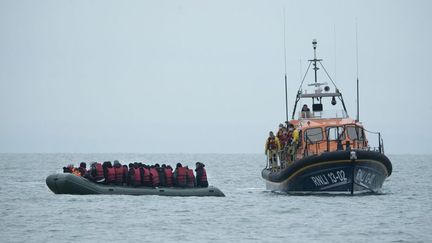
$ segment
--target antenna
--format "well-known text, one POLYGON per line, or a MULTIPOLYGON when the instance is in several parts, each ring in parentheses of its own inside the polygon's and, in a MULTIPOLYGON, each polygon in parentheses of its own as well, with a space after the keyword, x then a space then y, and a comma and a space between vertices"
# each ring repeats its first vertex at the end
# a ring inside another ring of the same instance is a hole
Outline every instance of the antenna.
POLYGON ((286 118, 287 123, 288 121, 288 102, 287 91, 288 87, 287 80, 286 54, 286 21, 285 6, 283 9, 283 24, 284 42, 284 69, 285 73, 284 77, 285 85, 285 102, 286 118))
POLYGON ((314 51, 314 59, 310 61, 314 62, 313 63, 314 67, 313 67, 315 75, 315 83, 317 83, 317 71, 319 68, 317 66, 317 62, 321 60, 318 60, 316 57, 317 40, 313 38, 312 43, 314 51))
POLYGON ((302 68, 302 60, 300 57, 299 62, 299 79, 301 82, 303 73, 302 68))
POLYGON ((336 52, 337 48, 336 47, 336 26, 334 23, 334 80, 337 81, 337 74, 336 55, 337 57, 336 52))
POLYGON ((359 102, 360 104, 359 95, 359 70, 358 53, 358 28, 357 17, 356 20, 356 66, 357 84, 357 114, 356 121, 359 122, 359 102))

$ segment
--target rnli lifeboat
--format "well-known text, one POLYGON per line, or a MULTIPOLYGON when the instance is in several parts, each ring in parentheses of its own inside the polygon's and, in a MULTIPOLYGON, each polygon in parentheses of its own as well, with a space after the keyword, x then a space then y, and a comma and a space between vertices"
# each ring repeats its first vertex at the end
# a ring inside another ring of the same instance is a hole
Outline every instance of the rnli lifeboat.
POLYGON ((265 181, 267 190, 291 193, 334 193, 353 194, 369 192, 374 193, 380 192, 385 179, 392 174, 392 164, 384 152, 384 145, 381 133, 368 131, 359 120, 359 116, 357 111, 357 119, 349 118, 342 94, 327 72, 322 64, 322 59, 317 59, 316 54, 317 41, 313 39, 314 59, 309 60, 309 66, 298 90, 292 116, 289 122, 299 135, 296 142, 286 143, 277 154, 277 158, 268 158, 267 165, 262 171, 262 177, 265 181), (304 82, 311 65, 314 72, 315 81, 304 87, 304 82), (318 82, 318 69, 323 69, 331 85, 326 82, 318 82), (327 107, 336 107, 338 102, 341 109, 323 109, 327 107), (277 159, 277 163, 270 163, 271 159, 277 159), (296 111, 299 106, 303 106, 301 111, 296 111), (369 136, 374 136, 375 140, 370 140, 369 136))

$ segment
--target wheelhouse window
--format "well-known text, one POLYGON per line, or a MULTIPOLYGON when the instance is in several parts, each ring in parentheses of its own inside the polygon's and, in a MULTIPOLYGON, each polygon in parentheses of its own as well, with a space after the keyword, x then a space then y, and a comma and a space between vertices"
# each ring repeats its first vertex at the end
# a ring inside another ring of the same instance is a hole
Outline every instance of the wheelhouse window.
POLYGON ((327 137, 329 141, 334 140, 345 140, 345 136, 344 129, 343 127, 327 127, 326 129, 327 137))
POLYGON ((364 139, 364 135, 363 128, 361 127, 352 126, 348 126, 346 129, 348 135, 351 140, 356 140, 363 141, 364 139))
POLYGON ((305 133, 304 137, 306 142, 309 143, 315 143, 323 140, 323 133, 321 128, 317 127, 318 128, 310 128, 305 131, 305 133))

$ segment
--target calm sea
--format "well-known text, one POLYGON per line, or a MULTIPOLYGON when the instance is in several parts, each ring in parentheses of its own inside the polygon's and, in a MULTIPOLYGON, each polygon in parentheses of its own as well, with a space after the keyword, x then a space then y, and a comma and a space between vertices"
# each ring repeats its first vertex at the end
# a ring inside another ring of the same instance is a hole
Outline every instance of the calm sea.
POLYGON ((0 186, 0 242, 177 242, 206 242, 210 241, 229 242, 432 242, 432 156, 407 155, 389 156, 393 164, 393 174, 384 183, 382 195, 346 196, 297 196, 276 194, 267 191, 260 175, 265 159, 263 155, 245 154, 35 154, 0 154, 1 181, 0 186), (180 162, 193 166, 195 161, 205 162, 210 183, 219 188, 226 194, 226 198, 203 197, 187 197, 84 195, 56 195, 47 188, 44 180, 50 173, 62 172, 62 167, 69 163, 77 164, 82 161, 102 161, 116 159, 125 162, 143 161, 174 164, 180 162))

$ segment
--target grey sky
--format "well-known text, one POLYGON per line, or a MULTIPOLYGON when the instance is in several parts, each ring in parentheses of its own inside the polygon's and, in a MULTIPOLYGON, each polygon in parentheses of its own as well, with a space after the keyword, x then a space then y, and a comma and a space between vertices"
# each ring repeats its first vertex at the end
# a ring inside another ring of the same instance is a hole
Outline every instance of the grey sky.
POLYGON ((269 130, 274 130, 284 118, 283 61, 283 6, 286 8, 287 60, 290 112, 299 82, 300 58, 305 71, 306 60, 312 56, 311 39, 318 38, 318 54, 344 94, 350 116, 355 117, 355 19, 358 18, 361 92, 361 118, 367 129, 383 131, 387 153, 430 153, 432 137, 426 127, 432 119, 432 104, 427 98, 432 90, 430 68, 432 33, 432 1, 144 1, 8 1, 0 0, 0 152, 224 152, 233 153, 252 152, 263 153, 263 144, 269 130))

